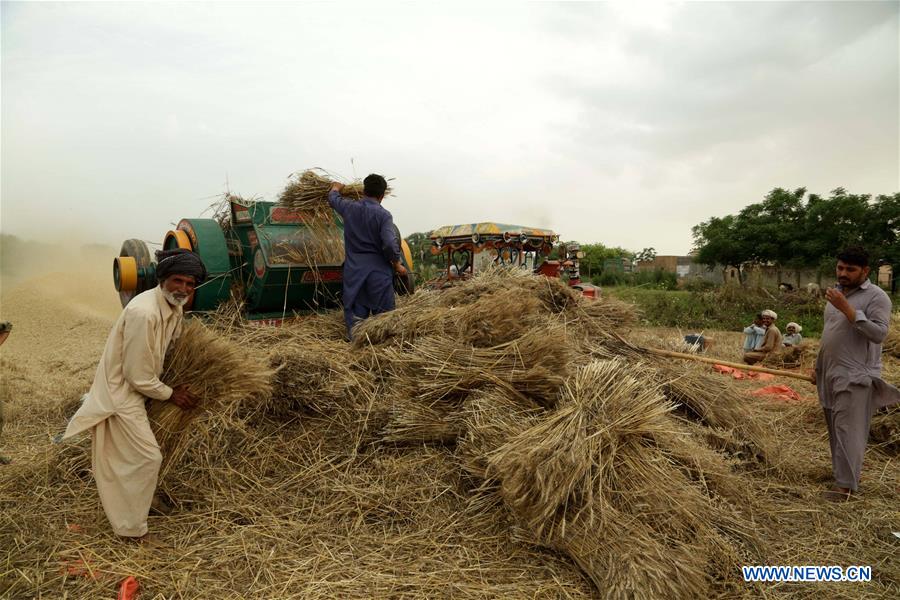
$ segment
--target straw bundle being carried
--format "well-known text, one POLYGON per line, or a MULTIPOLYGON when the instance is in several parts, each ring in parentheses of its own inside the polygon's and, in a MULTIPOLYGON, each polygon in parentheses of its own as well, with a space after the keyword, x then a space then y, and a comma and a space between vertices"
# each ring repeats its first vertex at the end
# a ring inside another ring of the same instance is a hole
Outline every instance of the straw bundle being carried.
MULTIPOLYGON (((332 176, 322 169, 316 168, 293 174, 279 197, 279 204, 294 209, 316 211, 323 211, 329 209, 328 200, 328 195, 335 181, 332 176)), ((363 183, 359 179, 344 185, 341 195, 347 198, 358 200, 363 197, 363 183)), ((388 195, 392 192, 389 186, 384 194, 388 195)))
POLYGON ((213 415, 224 420, 231 420, 243 413, 249 413, 262 408, 271 393, 272 372, 264 358, 248 354, 241 346, 195 319, 185 322, 180 336, 174 343, 166 359, 164 369, 160 379, 172 388, 183 385, 198 398, 196 407, 186 411, 169 401, 151 401, 148 416, 163 457, 160 478, 164 477, 171 465, 175 464, 188 447, 190 436, 185 432, 198 417, 213 415))

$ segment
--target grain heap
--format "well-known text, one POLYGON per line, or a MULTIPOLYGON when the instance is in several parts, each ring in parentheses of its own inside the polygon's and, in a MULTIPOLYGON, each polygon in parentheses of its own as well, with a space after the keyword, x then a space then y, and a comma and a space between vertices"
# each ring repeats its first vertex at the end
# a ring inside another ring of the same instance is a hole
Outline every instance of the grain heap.
MULTIPOLYGON (((397 310, 363 322, 352 345, 344 343, 340 314, 321 315, 278 328, 252 328, 233 318, 235 308, 223 309, 209 327, 219 332, 214 343, 207 328, 196 323, 170 358, 166 371, 190 381, 211 370, 229 383, 204 392, 200 412, 184 427, 157 429, 166 446, 178 448, 159 485, 177 508, 173 515, 150 522, 179 551, 152 554, 124 547, 109 533, 90 480, 85 443, 50 447, 42 457, 0 475, 0 496, 13 499, 0 518, 0 546, 16 549, 5 576, 14 592, 98 596, 124 575, 135 574, 152 595, 199 597, 573 597, 658 598, 751 596, 765 591, 740 580, 740 564, 871 564, 882 578, 868 590, 874 598, 900 583, 890 538, 847 535, 845 510, 816 514, 816 526, 801 527, 819 485, 810 486, 809 465, 827 464, 816 442, 806 447, 807 407, 787 409, 751 401, 731 381, 700 368, 662 362, 620 342, 635 317, 633 308, 611 299, 587 302, 558 280, 493 271, 442 292, 422 292, 401 300, 397 310), (92 577, 73 576, 68 570, 76 559, 90 565, 92 577), (229 369, 259 374, 244 382, 224 378, 229 369), (856 542, 852 563, 843 549, 856 542)), ((874 497, 890 498, 891 477, 869 485, 874 497)), ((812 593, 812 587, 797 586, 764 592, 788 596, 812 593)), ((874 509, 889 514, 889 500, 874 509)))

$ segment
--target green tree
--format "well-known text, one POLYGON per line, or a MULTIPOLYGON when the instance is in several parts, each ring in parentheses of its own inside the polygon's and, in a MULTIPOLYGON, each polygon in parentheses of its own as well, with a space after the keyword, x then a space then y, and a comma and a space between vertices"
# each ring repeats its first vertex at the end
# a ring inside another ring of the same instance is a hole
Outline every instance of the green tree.
POLYGON ((602 274, 607 260, 625 258, 630 258, 632 253, 620 247, 608 247, 600 243, 595 243, 591 244, 581 244, 580 246, 584 256, 580 261, 580 269, 584 277, 589 278, 602 274))
POLYGON ((724 268, 733 267, 737 269, 743 284, 741 266, 748 261, 750 252, 748 248, 749 242, 743 239, 742 233, 738 228, 738 217, 731 215, 723 217, 714 217, 692 228, 692 233, 695 241, 696 261, 711 269, 720 264, 724 268))
POLYGON ((652 261, 656 258, 657 254, 656 249, 652 247, 647 247, 649 248, 644 248, 639 252, 634 255, 634 260, 637 262, 647 262, 652 261))
POLYGON ((896 283, 900 275, 900 192, 892 195, 878 195, 869 207, 866 218, 862 225, 863 231, 863 239, 870 241, 868 247, 874 262, 873 271, 881 264, 891 265, 896 289, 896 283))
POLYGON ((414 270, 419 276, 421 280, 426 281, 436 276, 437 272, 446 267, 445 260, 445 254, 432 254, 431 250, 432 244, 428 233, 416 232, 404 238, 409 246, 413 258, 414 266, 414 270))
POLYGON ((873 258, 873 268, 880 263, 895 265, 895 272, 900 272, 900 194, 872 196, 850 194, 843 188, 834 189, 828 198, 808 193, 804 187, 791 191, 775 187, 761 202, 748 205, 736 215, 712 218, 692 228, 698 262, 712 267, 717 264, 739 268, 749 263, 767 264, 796 271, 799 284, 799 270, 818 267, 820 274, 834 270, 834 254, 849 244, 860 244, 868 249, 873 258))

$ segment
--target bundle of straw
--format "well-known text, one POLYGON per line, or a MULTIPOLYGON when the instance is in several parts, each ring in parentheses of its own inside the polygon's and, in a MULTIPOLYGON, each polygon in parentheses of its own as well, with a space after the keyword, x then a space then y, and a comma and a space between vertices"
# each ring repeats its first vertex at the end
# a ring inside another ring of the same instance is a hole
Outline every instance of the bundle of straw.
POLYGON ((776 435, 750 416, 748 397, 725 379, 698 365, 672 364, 659 360, 648 369, 654 376, 666 398, 674 402, 679 414, 690 420, 698 422, 717 432, 729 432, 721 440, 729 439, 725 449, 753 460, 774 461, 779 453, 780 443, 776 435))
POLYGON ((632 376, 625 360, 590 362, 566 382, 558 409, 537 424, 509 440, 489 455, 487 475, 498 483, 500 495, 525 527, 543 544, 568 554, 605 595, 625 598, 706 597, 715 578, 726 577, 741 563, 736 541, 755 545, 751 524, 729 507, 724 498, 713 498, 703 478, 703 460, 725 478, 729 468, 713 453, 692 452, 670 413, 675 406, 664 399, 658 388, 632 376), (679 440, 674 451, 666 446, 673 440, 679 440), (691 472, 698 472, 699 482, 689 477, 691 472))
POLYGON ((593 341, 609 340, 611 331, 624 331, 637 319, 635 306, 611 299, 586 300, 560 280, 541 277, 509 269, 489 269, 460 285, 440 292, 422 291, 401 302, 397 309, 366 320, 355 328, 353 343, 357 346, 416 343, 416 338, 434 335, 444 336, 481 348, 497 346, 518 338, 534 328, 543 327, 548 323, 569 325, 570 335, 593 341))
POLYGON ((895 405, 881 410, 872 417, 870 433, 870 439, 874 447, 878 447, 887 453, 897 456, 900 452, 900 406, 895 405))
POLYGON ((482 390, 470 396, 463 404, 463 417, 465 424, 465 432, 457 438, 457 454, 465 471, 481 483, 488 479, 489 458, 491 453, 508 441, 540 422, 545 413, 544 409, 534 401, 523 401, 522 397, 502 388, 495 387, 482 390))
POLYGON ((440 303, 439 293, 427 290, 419 290, 413 295, 400 298, 396 309, 367 319, 354 327, 354 345, 357 349, 370 346, 379 346, 388 344, 400 346, 414 342, 416 338, 432 335, 445 335, 451 327, 450 318, 452 314, 448 308, 440 303))
POLYGON ((248 354, 240 345, 208 328, 197 319, 185 322, 182 332, 167 356, 161 380, 171 387, 183 385, 199 399, 195 409, 183 410, 170 401, 152 401, 148 413, 153 431, 163 455, 160 477, 164 477, 172 465, 177 463, 189 445, 190 436, 187 430, 197 417, 213 415, 227 421, 260 409, 271 394, 272 371, 263 357, 248 354))
POLYGON ((272 414, 287 415, 299 408, 310 409, 324 415, 335 415, 363 401, 375 393, 375 383, 373 375, 346 354, 346 342, 326 339, 287 327, 283 332, 286 336, 270 345, 270 364, 277 372, 273 381, 274 393, 269 409, 272 414))
POLYGON ((425 404, 416 400, 408 400, 395 403, 390 409, 386 425, 382 428, 381 437, 382 441, 393 443, 432 444, 448 444, 455 443, 456 439, 464 433, 465 429, 462 411, 442 403, 425 404))
POLYGON ((771 352, 762 360, 762 365, 778 369, 789 369, 801 367, 807 357, 807 348, 804 344, 799 346, 790 346, 771 352))
MULTIPOLYGON (((335 181, 330 174, 320 168, 316 168, 293 174, 279 197, 279 204, 290 208, 302 210, 319 211, 328 209, 328 195, 335 181)), ((344 185, 341 195, 347 198, 358 200, 363 197, 363 183, 359 179, 344 185)), ((386 195, 391 194, 391 188, 387 187, 386 195)))
POLYGON ((476 348, 447 337, 425 337, 402 351, 394 351, 386 354, 390 357, 389 372, 407 397, 416 398, 421 402, 459 402, 474 391, 493 386, 499 386, 515 394, 527 397, 543 405, 555 405, 558 390, 568 372, 571 350, 566 341, 566 332, 562 326, 548 325, 544 327, 535 327, 517 339, 489 348, 476 348))

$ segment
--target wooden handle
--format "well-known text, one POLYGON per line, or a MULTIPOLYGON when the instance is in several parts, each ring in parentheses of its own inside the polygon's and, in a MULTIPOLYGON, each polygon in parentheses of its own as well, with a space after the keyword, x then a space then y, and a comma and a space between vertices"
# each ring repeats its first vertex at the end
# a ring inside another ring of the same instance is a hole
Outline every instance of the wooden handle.
POLYGON ((648 352, 656 355, 721 365, 744 370, 766 373, 774 375, 799 379, 815 384, 815 380, 812 376, 793 371, 780 370, 757 366, 730 362, 708 357, 666 350, 651 348, 643 348, 648 352))

